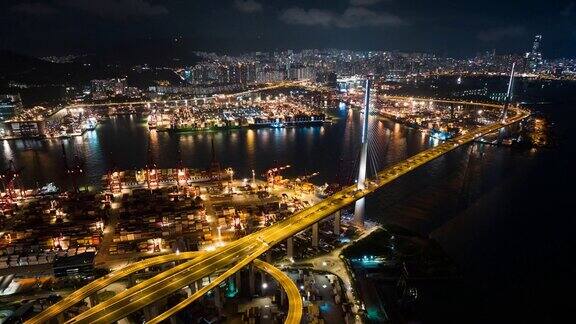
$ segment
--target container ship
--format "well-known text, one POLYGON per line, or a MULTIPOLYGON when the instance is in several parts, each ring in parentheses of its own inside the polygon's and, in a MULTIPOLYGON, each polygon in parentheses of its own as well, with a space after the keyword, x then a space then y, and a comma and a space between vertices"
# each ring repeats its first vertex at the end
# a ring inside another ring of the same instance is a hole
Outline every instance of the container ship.
POLYGON ((261 117, 243 119, 238 121, 206 121, 189 123, 183 122, 174 122, 167 128, 162 128, 158 127, 158 130, 170 131, 179 133, 180 132, 211 131, 240 129, 245 128, 284 128, 297 127, 320 126, 331 122, 330 118, 323 114, 317 114, 315 115, 298 115, 279 118, 259 118, 261 117))

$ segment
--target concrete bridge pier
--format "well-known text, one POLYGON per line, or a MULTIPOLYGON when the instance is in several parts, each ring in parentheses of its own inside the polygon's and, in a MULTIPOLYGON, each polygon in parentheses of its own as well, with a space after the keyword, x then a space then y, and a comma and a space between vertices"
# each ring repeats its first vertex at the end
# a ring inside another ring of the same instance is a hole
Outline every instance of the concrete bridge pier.
POLYGON ((362 199, 357 200, 355 204, 355 208, 353 221, 354 225, 360 228, 363 228, 364 226, 365 203, 365 198, 360 198, 362 199))
POLYGON ((129 288, 134 286, 136 285, 136 281, 135 274, 130 274, 129 277, 129 288))
POLYGON ((500 145, 502 144, 504 139, 506 135, 506 129, 507 128, 503 127, 499 129, 498 134, 497 140, 497 144, 500 145))
POLYGON ((265 254, 265 259, 267 263, 272 263, 272 254, 271 250, 268 250, 265 254))
POLYGON ((95 306, 96 306, 99 302, 97 294, 99 293, 97 292, 96 292, 85 299, 85 302, 89 305, 87 306, 91 308, 95 306))
POLYGON ((228 296, 228 287, 233 287, 235 288, 237 292, 239 292, 239 288, 236 284, 236 280, 235 276, 229 276, 231 277, 227 278, 227 283, 225 296, 228 296))
POLYGON ((94 305, 100 304, 99 303, 99 298, 97 293, 94 294, 90 297, 93 304, 94 305))
POLYGON ((193 294, 199 290, 199 289, 196 288, 196 282, 192 282, 192 283, 188 285, 188 289, 187 293, 191 294, 187 297, 193 296, 191 295, 193 294))
POLYGON ((145 321, 149 321, 155 317, 160 314, 159 307, 159 302, 155 302, 143 308, 143 309, 145 321))
POLYGON ((335 211, 334 216, 333 231, 335 235, 340 235, 341 219, 341 212, 340 210, 336 212, 335 211))
POLYGON ((267 279, 266 273, 263 271, 259 271, 261 276, 262 293, 263 295, 264 293, 264 287, 263 285, 268 282, 267 279))
POLYGON ((200 290, 201 288, 202 290, 203 284, 203 278, 201 278, 197 280, 196 283, 196 291, 200 290))
POLYGON ((194 282, 190 284, 189 283, 188 287, 190 291, 191 294, 195 293, 197 291, 195 282, 194 282))
POLYGON ((213 289, 214 293, 214 302, 219 314, 222 312, 223 306, 223 300, 221 290, 219 286, 217 286, 213 289))
POLYGON ((314 223, 312 226, 312 246, 314 247, 318 247, 319 243, 319 225, 318 223, 314 223))
POLYGON ((287 256, 289 259, 293 259, 294 255, 293 250, 293 237, 291 237, 287 239, 287 256))
POLYGON ((280 288, 280 306, 282 307, 286 306, 287 300, 287 296, 285 290, 282 288, 280 288))
POLYGON ((170 324, 182 324, 182 321, 177 318, 176 314, 172 315, 174 316, 169 317, 169 320, 170 324))
POLYGON ((249 292, 251 297, 255 295, 255 272, 254 267, 255 266, 251 265, 249 267, 249 292))
POLYGON ((241 291, 241 286, 242 278, 241 271, 239 271, 235 273, 235 283, 236 287, 239 292, 241 291))

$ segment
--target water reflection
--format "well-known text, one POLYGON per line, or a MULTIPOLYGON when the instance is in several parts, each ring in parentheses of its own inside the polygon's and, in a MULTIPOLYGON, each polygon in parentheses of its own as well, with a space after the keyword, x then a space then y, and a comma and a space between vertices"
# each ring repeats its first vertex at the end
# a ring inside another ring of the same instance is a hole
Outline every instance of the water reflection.
MULTIPOLYGON (((148 147, 155 163, 161 168, 177 167, 181 161, 186 167, 207 168, 211 158, 211 144, 213 139, 216 156, 222 166, 234 167, 239 177, 251 177, 252 168, 260 175, 267 169, 280 164, 289 164, 294 166, 286 171, 289 177, 314 172, 321 172, 313 181, 320 183, 336 181, 338 176, 351 182, 358 155, 361 125, 361 115, 351 110, 335 110, 331 111, 339 117, 334 124, 319 127, 264 129, 248 129, 208 133, 203 132, 176 134, 155 131, 149 132, 146 123, 138 116, 116 116, 106 121, 95 130, 87 133, 82 137, 61 141, 55 140, 37 141, 23 140, 3 142, 0 164, 7 168, 8 160, 13 159, 18 166, 24 167, 22 179, 25 186, 35 186, 37 180, 42 183, 52 181, 64 185, 64 176, 61 144, 63 143, 70 160, 75 153, 85 162, 85 172, 80 180, 81 185, 100 185, 101 175, 114 166, 119 169, 144 168, 148 160, 148 147)), ((369 150, 373 156, 371 169, 380 169, 386 165, 393 163, 434 144, 418 131, 409 131, 403 126, 396 123, 371 117, 369 125, 373 134, 369 150)))

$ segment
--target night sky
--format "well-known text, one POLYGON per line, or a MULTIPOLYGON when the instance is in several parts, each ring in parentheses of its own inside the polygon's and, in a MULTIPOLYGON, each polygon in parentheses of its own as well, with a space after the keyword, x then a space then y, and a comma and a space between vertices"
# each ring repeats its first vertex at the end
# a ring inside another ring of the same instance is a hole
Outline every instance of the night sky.
POLYGON ((542 50, 545 57, 576 57, 576 1, 512 1, 494 0, 472 1, 438 0, 329 0, 319 1, 241 0, 171 0, 165 1, 143 0, 2 0, 0 6, 2 13, 0 19, 0 48, 38 56, 93 53, 121 48, 144 50, 175 44, 189 50, 207 50, 235 53, 252 50, 319 48, 337 48, 346 49, 420 51, 459 57, 473 55, 478 52, 494 49, 499 53, 520 53, 529 50, 534 34, 543 34, 542 50))

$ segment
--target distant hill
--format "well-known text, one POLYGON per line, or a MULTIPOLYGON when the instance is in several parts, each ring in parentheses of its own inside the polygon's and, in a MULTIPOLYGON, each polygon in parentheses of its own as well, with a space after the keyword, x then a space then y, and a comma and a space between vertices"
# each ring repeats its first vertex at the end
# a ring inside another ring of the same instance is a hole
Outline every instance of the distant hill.
POLYGON ((67 63, 55 63, 7 50, 0 50, 0 93, 19 93, 25 106, 51 104, 61 101, 65 94, 65 87, 69 86, 82 87, 87 85, 94 79, 122 78, 127 77, 129 85, 145 89, 161 80, 166 80, 177 86, 181 81, 176 74, 164 69, 156 69, 152 67, 173 67, 191 65, 199 60, 193 53, 177 46, 149 46, 145 43, 141 43, 140 46, 130 46, 126 44, 119 44, 112 46, 107 50, 102 49, 98 54, 89 54, 80 56, 77 60, 67 63), (153 69, 137 72, 131 68, 144 63, 148 64, 153 69), (23 88, 10 86, 11 83, 22 84, 29 87, 23 88))
POLYGON ((8 51, 0 51, 0 80, 4 83, 10 81, 41 86, 46 85, 81 85, 86 83, 92 79, 116 77, 124 75, 128 69, 117 66, 108 65, 102 62, 98 62, 95 57, 88 56, 77 62, 63 63, 55 63, 24 55, 8 51))
POLYGON ((198 62, 198 58, 194 53, 194 47, 183 41, 174 42, 174 39, 155 39, 153 40, 135 40, 127 42, 115 42, 99 48, 96 56, 101 62, 105 62, 109 64, 118 64, 126 66, 130 66, 146 64, 153 67, 178 67, 192 65, 198 62))
POLYGON ((40 69, 45 68, 50 65, 54 64, 40 59, 28 56, 10 51, 6 50, 0 50, 0 73, 9 74, 17 73, 28 70, 35 69, 40 69))

